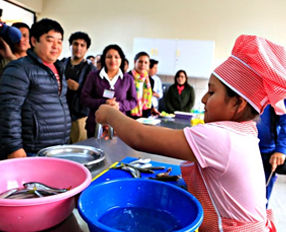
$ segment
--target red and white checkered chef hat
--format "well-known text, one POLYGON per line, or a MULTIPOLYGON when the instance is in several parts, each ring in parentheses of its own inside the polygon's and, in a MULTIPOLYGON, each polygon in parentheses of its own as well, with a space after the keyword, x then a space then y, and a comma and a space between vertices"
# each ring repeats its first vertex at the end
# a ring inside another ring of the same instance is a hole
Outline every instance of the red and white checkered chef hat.
POLYGON ((277 114, 285 114, 286 112, 284 101, 282 100, 286 98, 286 50, 282 47, 267 40, 260 37, 247 35, 240 35, 236 41, 231 56, 223 63, 214 70, 213 74, 225 84, 246 100, 260 113, 262 113, 265 107, 269 104, 271 104, 277 114))

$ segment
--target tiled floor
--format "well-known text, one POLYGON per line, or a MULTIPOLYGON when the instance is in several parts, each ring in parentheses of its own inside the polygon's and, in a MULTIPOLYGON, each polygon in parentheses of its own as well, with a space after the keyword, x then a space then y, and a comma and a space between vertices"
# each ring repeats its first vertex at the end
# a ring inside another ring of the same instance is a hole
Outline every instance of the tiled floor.
POLYGON ((277 181, 274 186, 273 190, 269 203, 269 208, 273 209, 275 219, 275 223, 278 232, 286 232, 286 175, 279 175, 277 181))

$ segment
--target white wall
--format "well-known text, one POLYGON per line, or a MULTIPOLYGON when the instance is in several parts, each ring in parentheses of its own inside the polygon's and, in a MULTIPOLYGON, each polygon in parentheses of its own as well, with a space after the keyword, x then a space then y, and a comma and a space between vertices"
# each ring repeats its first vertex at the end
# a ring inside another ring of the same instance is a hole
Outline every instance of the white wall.
MULTIPOLYGON (((65 30, 65 40, 73 32, 77 30, 82 30, 87 32, 91 35, 93 42, 90 52, 95 53, 100 53, 106 45, 113 43, 117 43, 122 46, 127 55, 132 55, 132 43, 134 37, 168 38, 175 39, 183 39, 214 40, 216 45, 215 56, 216 63, 218 63, 228 56, 233 45, 235 38, 242 33, 255 34, 266 37, 279 43, 286 44, 286 35, 285 31, 286 13, 285 15, 286 4, 286 0, 277 0, 273 1, 265 0, 194 0, 179 0, 175 1, 165 0, 146 0, 142 1, 130 0, 43 0, 43 9, 38 16, 55 18, 61 23, 65 30)), ((69 50, 65 46, 65 54, 69 50)))
POLYGON ((41 12, 42 10, 43 4, 43 0, 9 0, 9 1, 21 6, 25 7, 35 12, 41 12))
MULTIPOLYGON (((131 63, 133 59, 132 49, 133 45, 133 38, 138 37, 177 39, 206 40, 215 40, 215 66, 221 62, 229 56, 236 37, 241 34, 256 34, 267 38, 282 45, 286 45, 286 35, 285 31, 286 13, 286 0, 238 0, 178 0, 174 1, 168 0, 147 0, 141 1, 133 0, 17 0, 21 2, 28 4, 32 7, 37 8, 32 4, 38 5, 38 1, 42 1, 42 9, 38 14, 38 18, 49 17, 58 20, 65 30, 65 40, 63 56, 69 56, 70 54, 67 40, 70 34, 75 31, 80 30, 87 32, 92 37, 92 45, 88 54, 94 54, 101 53, 104 47, 111 43, 117 43, 122 47, 131 63)), ((198 81, 194 80, 199 86, 206 86, 206 81, 198 81)), ((200 96, 202 88, 197 91, 200 96)))

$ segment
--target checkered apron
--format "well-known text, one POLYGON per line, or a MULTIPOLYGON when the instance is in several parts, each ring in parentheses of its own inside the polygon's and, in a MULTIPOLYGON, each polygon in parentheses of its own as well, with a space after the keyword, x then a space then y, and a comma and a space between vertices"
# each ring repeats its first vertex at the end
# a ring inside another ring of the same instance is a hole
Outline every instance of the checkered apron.
MULTIPOLYGON (((235 220, 230 218, 225 218, 221 217, 216 207, 211 195, 209 193, 207 184, 205 180, 201 169, 196 163, 187 161, 181 165, 181 170, 182 176, 184 180, 187 185, 188 191, 192 194, 199 200, 202 205, 204 212, 204 220, 199 228, 199 232, 212 232, 216 231, 233 232, 276 232, 272 216, 272 212, 268 209, 266 221, 251 222, 247 222, 235 220)), ((239 125, 241 130, 248 129, 248 133, 251 128, 248 123, 244 124, 243 123, 239 125)), ((233 125, 235 128, 238 124, 237 123, 233 125)))

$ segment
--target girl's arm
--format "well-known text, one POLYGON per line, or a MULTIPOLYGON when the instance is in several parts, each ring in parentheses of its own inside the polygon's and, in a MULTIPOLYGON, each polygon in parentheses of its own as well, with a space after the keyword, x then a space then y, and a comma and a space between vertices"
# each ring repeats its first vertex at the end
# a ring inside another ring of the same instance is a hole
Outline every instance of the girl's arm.
POLYGON ((109 106, 104 104, 96 111, 96 119, 98 123, 104 124, 108 124, 113 127, 119 137, 127 144, 134 149, 142 151, 171 157, 191 161, 195 161, 193 153, 186 140, 184 135, 183 130, 177 130, 166 128, 161 127, 151 126, 144 125, 130 118, 118 111, 109 106))

